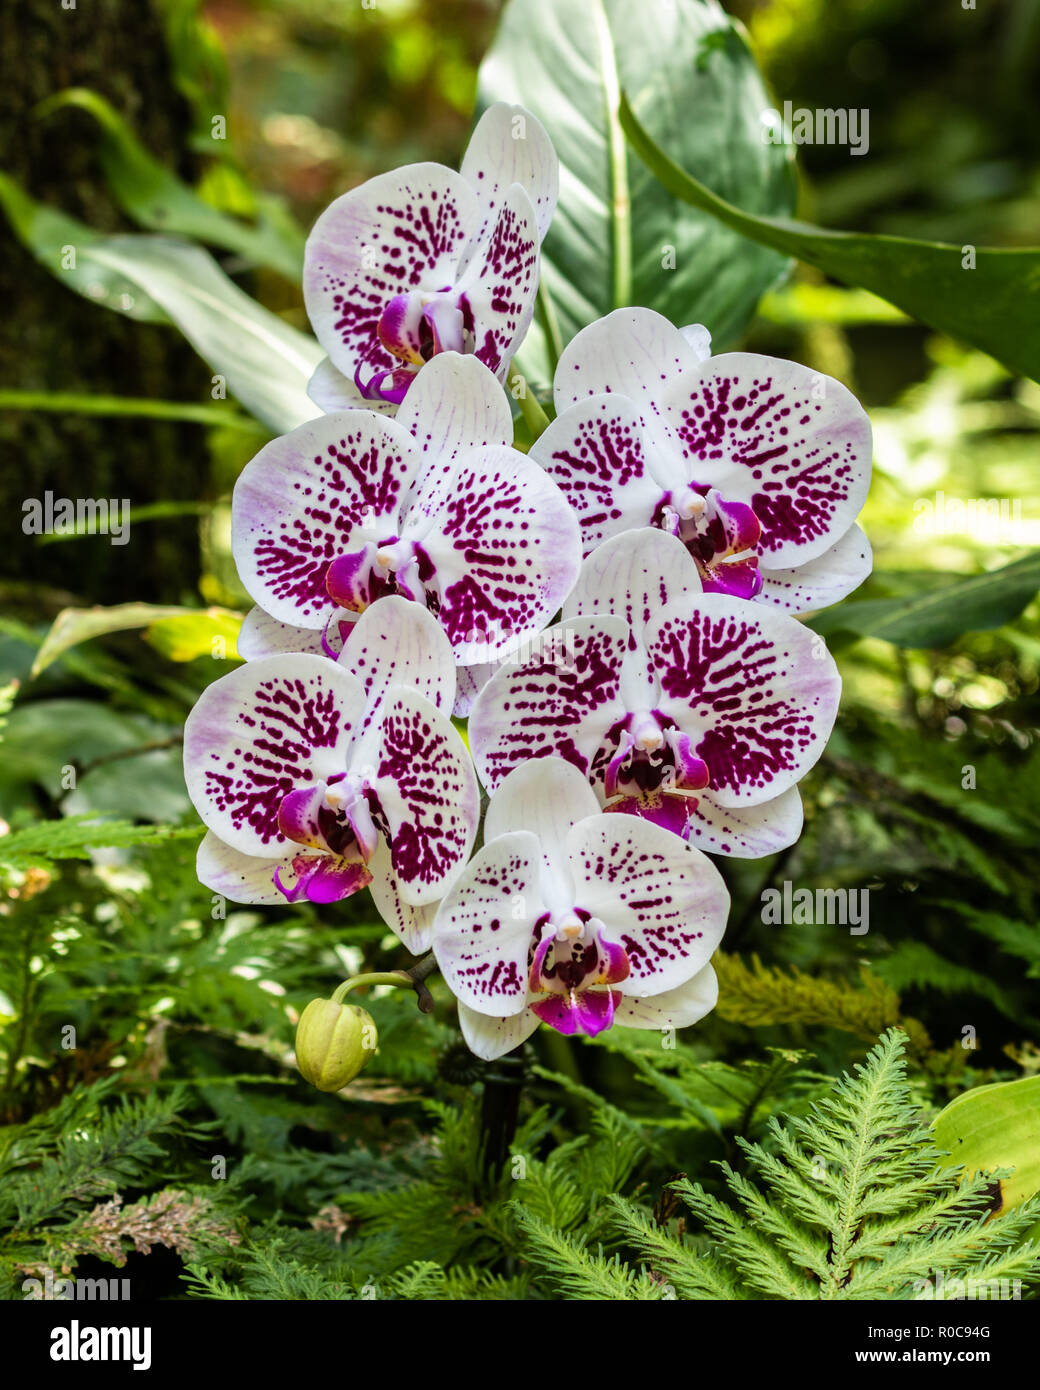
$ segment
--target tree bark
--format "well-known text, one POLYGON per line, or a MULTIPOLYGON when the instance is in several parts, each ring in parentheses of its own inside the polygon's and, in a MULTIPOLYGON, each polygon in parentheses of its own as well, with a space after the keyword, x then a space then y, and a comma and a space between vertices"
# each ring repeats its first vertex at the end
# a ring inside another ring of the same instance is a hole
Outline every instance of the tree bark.
MULTIPOLYGON (((0 147, 5 171, 36 197, 103 231, 133 231, 107 195, 96 154, 97 129, 89 115, 71 108, 38 120, 33 110, 42 99, 75 85, 101 93, 125 116, 149 150, 185 177, 193 177, 193 157, 187 152, 192 115, 173 83, 162 25, 151 0, 0 0, 0 49, 5 55, 5 81, 0 87, 0 147)), ((174 601, 198 582, 197 524, 190 518, 130 526, 128 545, 115 547, 105 535, 46 545, 22 531, 23 501, 52 491, 56 498, 129 498, 132 509, 157 500, 196 499, 204 489, 207 467, 204 435, 199 427, 141 420, 16 411, 0 421, 0 444, 5 460, 0 476, 0 501, 6 521, 0 555, 0 577, 26 580, 38 600, 41 586, 69 590, 87 602, 113 603, 130 598, 174 601)), ((20 246, 0 214, 0 304, 0 382, 7 389, 87 392, 184 400, 208 400, 209 372, 172 328, 132 322, 67 290, 20 246)))

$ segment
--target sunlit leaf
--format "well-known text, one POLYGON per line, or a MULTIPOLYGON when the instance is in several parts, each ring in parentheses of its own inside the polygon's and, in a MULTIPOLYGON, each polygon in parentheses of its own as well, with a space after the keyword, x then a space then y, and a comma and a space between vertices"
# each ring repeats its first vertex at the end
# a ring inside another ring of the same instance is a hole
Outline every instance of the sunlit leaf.
MULTIPOLYGON (((761 213, 787 212, 794 206, 790 152, 761 140, 761 114, 769 101, 741 30, 717 5, 685 0, 648 9, 629 0, 511 0, 478 76, 478 106, 502 99, 523 104, 544 122, 561 162, 560 203, 543 248, 543 277, 555 306, 564 343, 586 324, 622 305, 647 305, 680 323, 703 322, 721 347, 742 332, 761 294, 784 274, 786 258, 756 246, 664 189, 639 160, 628 155, 616 112, 620 87, 632 93, 654 137, 712 180, 725 197, 761 213)), ((543 330, 536 326, 522 351, 525 368, 544 381, 543 330)))
POLYGON ((938 576, 930 586, 901 597, 842 603, 809 619, 809 626, 823 635, 847 632, 859 637, 876 637, 907 648, 936 648, 946 646, 966 632, 999 627, 1018 617, 1040 588, 1040 550, 999 569, 966 579, 952 581, 938 576))
POLYGON ((808 263, 848 285, 867 288, 921 322, 984 350, 1016 373, 1040 379, 1040 317, 1035 309, 1040 283, 1040 248, 1013 249, 971 248, 899 237, 833 231, 781 217, 756 215, 741 208, 688 173, 684 167, 692 162, 679 145, 661 139, 648 118, 640 92, 630 87, 620 101, 620 121, 632 147, 665 188, 677 198, 709 214, 751 240, 808 263))

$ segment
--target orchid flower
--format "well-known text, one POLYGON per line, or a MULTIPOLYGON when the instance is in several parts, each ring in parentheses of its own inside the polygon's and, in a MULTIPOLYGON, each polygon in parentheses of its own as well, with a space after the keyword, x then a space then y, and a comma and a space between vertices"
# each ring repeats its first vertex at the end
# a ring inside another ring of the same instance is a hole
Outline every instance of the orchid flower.
POLYGON ((558 415, 529 451, 558 482, 579 516, 585 555, 611 536, 639 527, 656 526, 680 538, 696 561, 705 591, 731 594, 798 614, 830 605, 854 590, 869 574, 872 562, 869 542, 854 521, 865 501, 871 473, 871 429, 865 412, 844 385, 798 364, 743 352, 710 357, 706 331, 696 326, 680 331, 651 309, 619 309, 580 331, 561 354, 553 388, 558 415))
POLYGON ((339 656, 356 616, 387 595, 398 595, 430 610, 446 634, 460 665, 487 662, 551 620, 575 581, 581 559, 577 519, 554 482, 540 466, 512 447, 510 413, 500 383, 478 360, 447 352, 434 359, 420 375, 395 420, 362 410, 320 417, 267 444, 244 469, 235 487, 232 508, 232 547, 241 580, 259 607, 245 622, 239 652, 249 659, 297 649, 339 656))
POLYGON ((472 354, 501 378, 530 324, 537 294, 539 249, 554 212, 558 194, 558 160, 540 122, 522 107, 497 102, 484 113, 474 130, 459 173, 432 162, 409 165, 371 179, 335 200, 319 217, 306 243, 303 287, 307 311, 316 336, 328 355, 313 375, 308 394, 322 409, 335 412, 362 405, 389 413, 404 399, 422 365, 444 350, 472 354))
POLYGON ((200 847, 197 868, 201 882, 236 902, 268 903, 304 898, 320 903, 337 901, 368 885, 387 921, 413 951, 426 948, 431 914, 425 909, 437 902, 469 856, 478 822, 479 792, 469 756, 448 716, 454 696, 455 668, 448 640, 427 611, 400 598, 389 598, 362 616, 349 637, 349 666, 310 653, 291 653, 264 658, 238 668, 207 687, 187 719, 183 744, 187 790, 209 832, 200 847))
POLYGON ((541 633, 533 656, 500 666, 476 699, 467 731, 483 786, 492 791, 521 763, 552 755, 563 757, 587 777, 607 811, 628 812, 650 819, 716 853, 755 859, 795 842, 803 817, 796 783, 820 757, 837 713, 841 678, 821 639, 790 615, 725 594, 703 592, 698 567, 680 538, 655 528, 642 528, 605 541, 585 560, 560 624, 541 633))
POLYGON ((639 1028, 684 1027, 703 1017, 716 1003, 717 983, 709 961, 724 932, 730 899, 718 870, 703 854, 646 820, 601 815, 597 799, 582 774, 562 759, 550 757, 515 768, 490 799, 485 822, 485 844, 451 887, 435 913, 432 945, 441 972, 458 1001, 462 1032, 472 1051, 488 1061, 517 1047, 543 1021, 563 1034, 595 1035, 615 1024, 639 1028))

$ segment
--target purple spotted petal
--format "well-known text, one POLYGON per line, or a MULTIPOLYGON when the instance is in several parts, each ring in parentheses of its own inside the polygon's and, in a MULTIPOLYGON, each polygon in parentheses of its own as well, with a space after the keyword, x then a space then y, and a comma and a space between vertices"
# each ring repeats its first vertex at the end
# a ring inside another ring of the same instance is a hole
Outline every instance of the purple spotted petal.
POLYGON ((389 847, 381 840, 367 865, 373 878, 369 886, 372 900, 382 919, 398 937, 410 952, 416 955, 426 952, 432 944, 433 923, 436 905, 414 906, 404 901, 396 875, 393 869, 389 847))
POLYGON ((707 852, 739 858, 755 859, 776 853, 795 843, 800 836, 803 824, 802 803, 797 785, 775 797, 755 805, 732 808, 718 804, 710 792, 686 798, 688 819, 687 837, 690 843, 707 852))
POLYGON ((515 646, 526 632, 540 630, 554 616, 573 585, 580 565, 579 535, 574 515, 555 485, 534 462, 513 449, 498 446, 464 453, 456 463, 446 488, 436 488, 432 498, 421 481, 404 522, 408 534, 422 535, 422 546, 433 572, 429 582, 439 593, 438 617, 461 663, 484 662, 515 646))
POLYGON ((439 708, 451 713, 455 691, 455 662, 451 646, 437 621, 426 608, 397 596, 388 596, 369 608, 352 628, 339 660, 341 665, 353 673, 366 689, 367 707, 362 727, 366 729, 377 719, 391 686, 408 686, 439 708))
POLYGON ((414 691, 396 688, 387 696, 372 791, 390 845, 393 868, 405 900, 415 907, 436 901, 470 853, 479 817, 479 791, 469 755, 448 717, 414 691))
POLYGON ((637 999, 630 996, 622 997, 615 1012, 616 1026, 659 1030, 687 1027, 697 1022, 715 1007, 718 999, 718 980, 711 965, 706 965, 681 986, 646 998, 637 999))
POLYGON ((554 479, 577 515, 581 530, 583 552, 587 554, 608 538, 636 527, 651 526, 664 492, 682 481, 676 455, 670 470, 668 453, 656 445, 640 407, 621 395, 599 395, 584 399, 560 414, 531 447, 530 456, 538 461, 554 479))
POLYGON ((244 661, 253 661, 264 657, 292 652, 305 652, 323 655, 322 634, 312 629, 301 628, 277 621, 258 606, 254 606, 244 617, 235 645, 239 655, 244 661))
POLYGON ((504 192, 492 226, 484 238, 469 248, 456 285, 467 331, 472 337, 472 352, 486 367, 500 376, 526 335, 533 316, 539 276, 539 240, 534 211, 526 192, 516 183, 504 192))
POLYGON ((462 251, 482 219, 476 194, 464 178, 441 165, 429 163, 406 166, 375 178, 335 200, 318 219, 306 243, 303 284, 306 307, 314 332, 336 368, 351 380, 360 369, 363 377, 395 369, 401 363, 380 341, 377 327, 388 304, 398 295, 417 288, 432 295, 455 282, 462 251))
POLYGON ((627 396, 640 407, 655 412, 657 400, 666 386, 680 376, 698 368, 706 346, 704 329, 693 346, 680 330, 657 312, 642 308, 625 308, 616 310, 580 331, 563 350, 555 376, 554 395, 558 415, 577 401, 605 393, 627 396))
POLYGON ((468 865, 438 907, 433 927, 433 947, 441 973, 457 999, 478 1012, 501 1017, 520 1012, 526 1005, 528 952, 535 923, 546 910, 539 888, 542 856, 537 837, 526 830, 501 836, 487 843, 468 865))
POLYGON ((430 489, 429 470, 435 466, 445 478, 450 475, 452 462, 462 453, 491 446, 511 447, 513 432, 512 420, 505 392, 496 377, 476 358, 453 352, 444 352, 431 359, 417 376, 396 418, 398 423, 412 433, 424 457, 424 488, 430 489))
POLYGON ((505 191, 515 182, 522 186, 534 207, 540 240, 544 238, 557 203, 559 179, 559 167, 555 151, 543 126, 531 112, 522 107, 500 102, 492 105, 483 113, 474 130, 461 165, 461 173, 476 191, 483 207, 490 213, 498 207, 505 191))
POLYGON ((512 769, 529 759, 557 755, 588 775, 595 754, 609 729, 627 713, 619 696, 622 664, 629 641, 628 627, 618 617, 595 617, 571 619, 541 634, 537 650, 524 662, 507 661, 493 676, 474 703, 468 727, 471 748, 483 785, 492 791, 512 769))
POLYGON ((517 1049, 536 1029, 540 1020, 529 1008, 517 1014, 501 1018, 494 1018, 478 1013, 460 1002, 458 1009, 460 1027, 467 1045, 476 1056, 488 1062, 517 1049))
POLYGON ((749 503, 762 526, 762 561, 777 567, 800 563, 823 553, 852 525, 866 498, 871 470, 871 429, 865 412, 846 387, 799 364, 751 354, 731 353, 708 360, 693 373, 671 383, 659 398, 660 408, 684 448, 691 482, 716 486, 726 498, 749 503))
POLYGON ((666 830, 633 816, 601 815, 579 823, 569 833, 567 845, 579 905, 604 923, 604 937, 624 947, 629 960, 629 975, 617 986, 623 994, 643 997, 681 984, 707 962, 724 934, 730 898, 720 874, 709 859, 666 830))
POLYGON ((256 602, 276 620, 300 627, 322 629, 334 606, 327 585, 329 567, 338 557, 358 552, 368 543, 395 537, 402 498, 420 463, 412 437, 395 422, 360 410, 316 419, 269 443, 244 469, 236 485, 232 505, 232 549, 241 580, 256 602))
POLYGON ((530 1009, 540 1019, 562 1034, 570 1036, 579 1033, 594 1037, 613 1024, 616 1003, 621 999, 618 990, 585 989, 564 995, 556 994, 534 1001, 530 1009))
POLYGON ((815 559, 791 569, 773 569, 761 566, 762 586, 759 601, 793 614, 801 614, 826 608, 853 592, 870 574, 872 567, 872 550, 867 537, 858 525, 854 525, 829 549, 815 559))
POLYGON ((325 358, 318 365, 308 382, 307 395, 325 413, 335 413, 358 408, 373 410, 379 413, 393 415, 397 409, 396 404, 388 401, 366 399, 352 377, 348 378, 336 369, 329 358, 325 358))
POLYGON ((673 535, 655 528, 643 527, 610 539, 585 559, 574 588, 564 607, 564 617, 595 614, 611 614, 626 620, 637 643, 641 643, 648 623, 668 604, 680 598, 698 595, 702 588, 699 572, 685 545, 673 535))
POLYGON ((789 616, 721 594, 702 594, 692 606, 688 600, 677 601, 664 610, 648 630, 647 647, 662 688, 661 711, 690 736, 694 752, 708 764, 712 797, 722 806, 746 806, 770 799, 798 781, 821 756, 837 713, 841 684, 835 664, 818 637, 789 616))
POLYGON ((324 657, 302 653, 267 658, 244 665, 217 680, 204 691, 185 722, 184 769, 189 794, 203 822, 232 848, 247 854, 277 856, 290 849, 291 843, 277 825, 280 802, 293 790, 344 773, 353 731, 364 711, 364 689, 354 677, 324 657))

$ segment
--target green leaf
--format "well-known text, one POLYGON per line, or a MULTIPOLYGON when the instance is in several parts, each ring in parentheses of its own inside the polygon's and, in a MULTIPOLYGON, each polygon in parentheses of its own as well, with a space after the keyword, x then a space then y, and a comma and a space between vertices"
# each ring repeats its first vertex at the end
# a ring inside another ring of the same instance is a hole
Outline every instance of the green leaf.
POLYGON ((975 1088, 957 1097, 936 1118, 933 1125, 936 1145, 950 1153, 949 1166, 964 1166, 967 1175, 1004 1169, 1014 1169, 1010 1175, 1000 1180, 1001 1198, 1000 1210, 1016 1206, 1040 1191, 1040 1076, 1029 1076, 1018 1080, 975 1088))
POLYGON ((176 662, 187 662, 203 656, 224 660, 237 658, 236 639, 242 623, 243 614, 220 608, 211 608, 206 610, 187 610, 177 615, 161 618, 150 625, 145 635, 147 641, 164 656, 176 662))
POLYGON ((962 580, 936 579, 931 587, 900 597, 841 604, 810 619, 808 625, 823 636, 846 631, 858 637, 880 638, 907 648, 938 648, 950 644, 964 633, 1003 626, 1018 617, 1040 588, 1040 550, 997 570, 962 580))
POLYGON ((141 320, 175 323, 201 356, 251 414, 280 434, 320 413, 306 395, 306 383, 323 354, 316 340, 294 329, 238 289, 204 249, 170 239, 144 235, 102 236, 73 219, 35 202, 12 180, 0 173, 0 201, 19 240, 57 278, 96 303, 141 320))
POLYGON ((964 247, 899 237, 833 231, 783 217, 754 215, 711 191, 682 167, 692 162, 679 145, 663 141, 647 116, 639 91, 625 84, 627 93, 621 97, 620 120, 630 145, 667 191, 687 204, 714 215, 719 221, 754 242, 796 258, 849 285, 868 289, 923 323, 984 350, 1014 372, 1040 379, 1040 316, 1036 311, 1036 297, 1040 287, 1040 248, 1010 249, 974 247, 974 269, 962 265, 964 247), (678 161, 665 153, 662 144, 675 151, 678 161))
MULTIPOLYGON (((224 609, 214 608, 203 611, 176 606, 164 606, 145 603, 128 603, 111 607, 67 608, 58 614, 37 653, 30 674, 35 678, 65 652, 83 642, 115 632, 144 627, 151 629, 149 635, 159 649, 169 655, 175 650, 183 652, 201 640, 199 634, 206 628, 205 654, 211 654, 210 639, 218 630, 231 643, 230 650, 234 653, 233 639, 241 620, 240 615, 224 609), (180 627, 169 627, 170 621, 182 623, 180 627), (187 628, 183 625, 185 619, 190 620, 187 628)), ((189 660, 200 651, 192 651, 190 655, 172 656, 176 660, 189 660)))
MULTIPOLYGON (((711 174, 722 194, 759 213, 785 212, 794 205, 789 151, 762 143, 760 115, 769 102, 741 30, 714 4, 683 0, 648 10, 630 0, 511 0, 478 76, 478 107, 501 99, 521 103, 543 121, 561 162, 561 199, 543 249, 542 275, 558 314, 563 340, 616 307, 639 303, 682 323, 703 322, 722 345, 743 330, 761 294, 783 275, 786 258, 753 245, 709 216, 672 197, 638 160, 628 157, 616 113, 621 86, 632 93, 650 130, 689 165, 711 174)), ((535 327, 523 351, 534 377, 547 374, 546 360, 537 360, 545 334, 535 327)))
POLYGON ((74 106, 93 116, 101 130, 100 161, 113 199, 134 221, 151 230, 180 235, 234 251, 248 261, 272 268, 294 282, 302 275, 304 233, 289 234, 284 224, 267 223, 253 228, 221 212, 201 198, 156 159, 139 143, 130 127, 102 96, 84 88, 70 88, 42 102, 37 112, 41 117, 63 107, 74 106))
POLYGON ((218 404, 211 405, 187 402, 177 402, 86 393, 8 390, 0 390, 0 409, 13 410, 41 411, 50 413, 137 417, 193 423, 216 428, 229 428, 254 434, 260 429, 256 421, 218 404))

